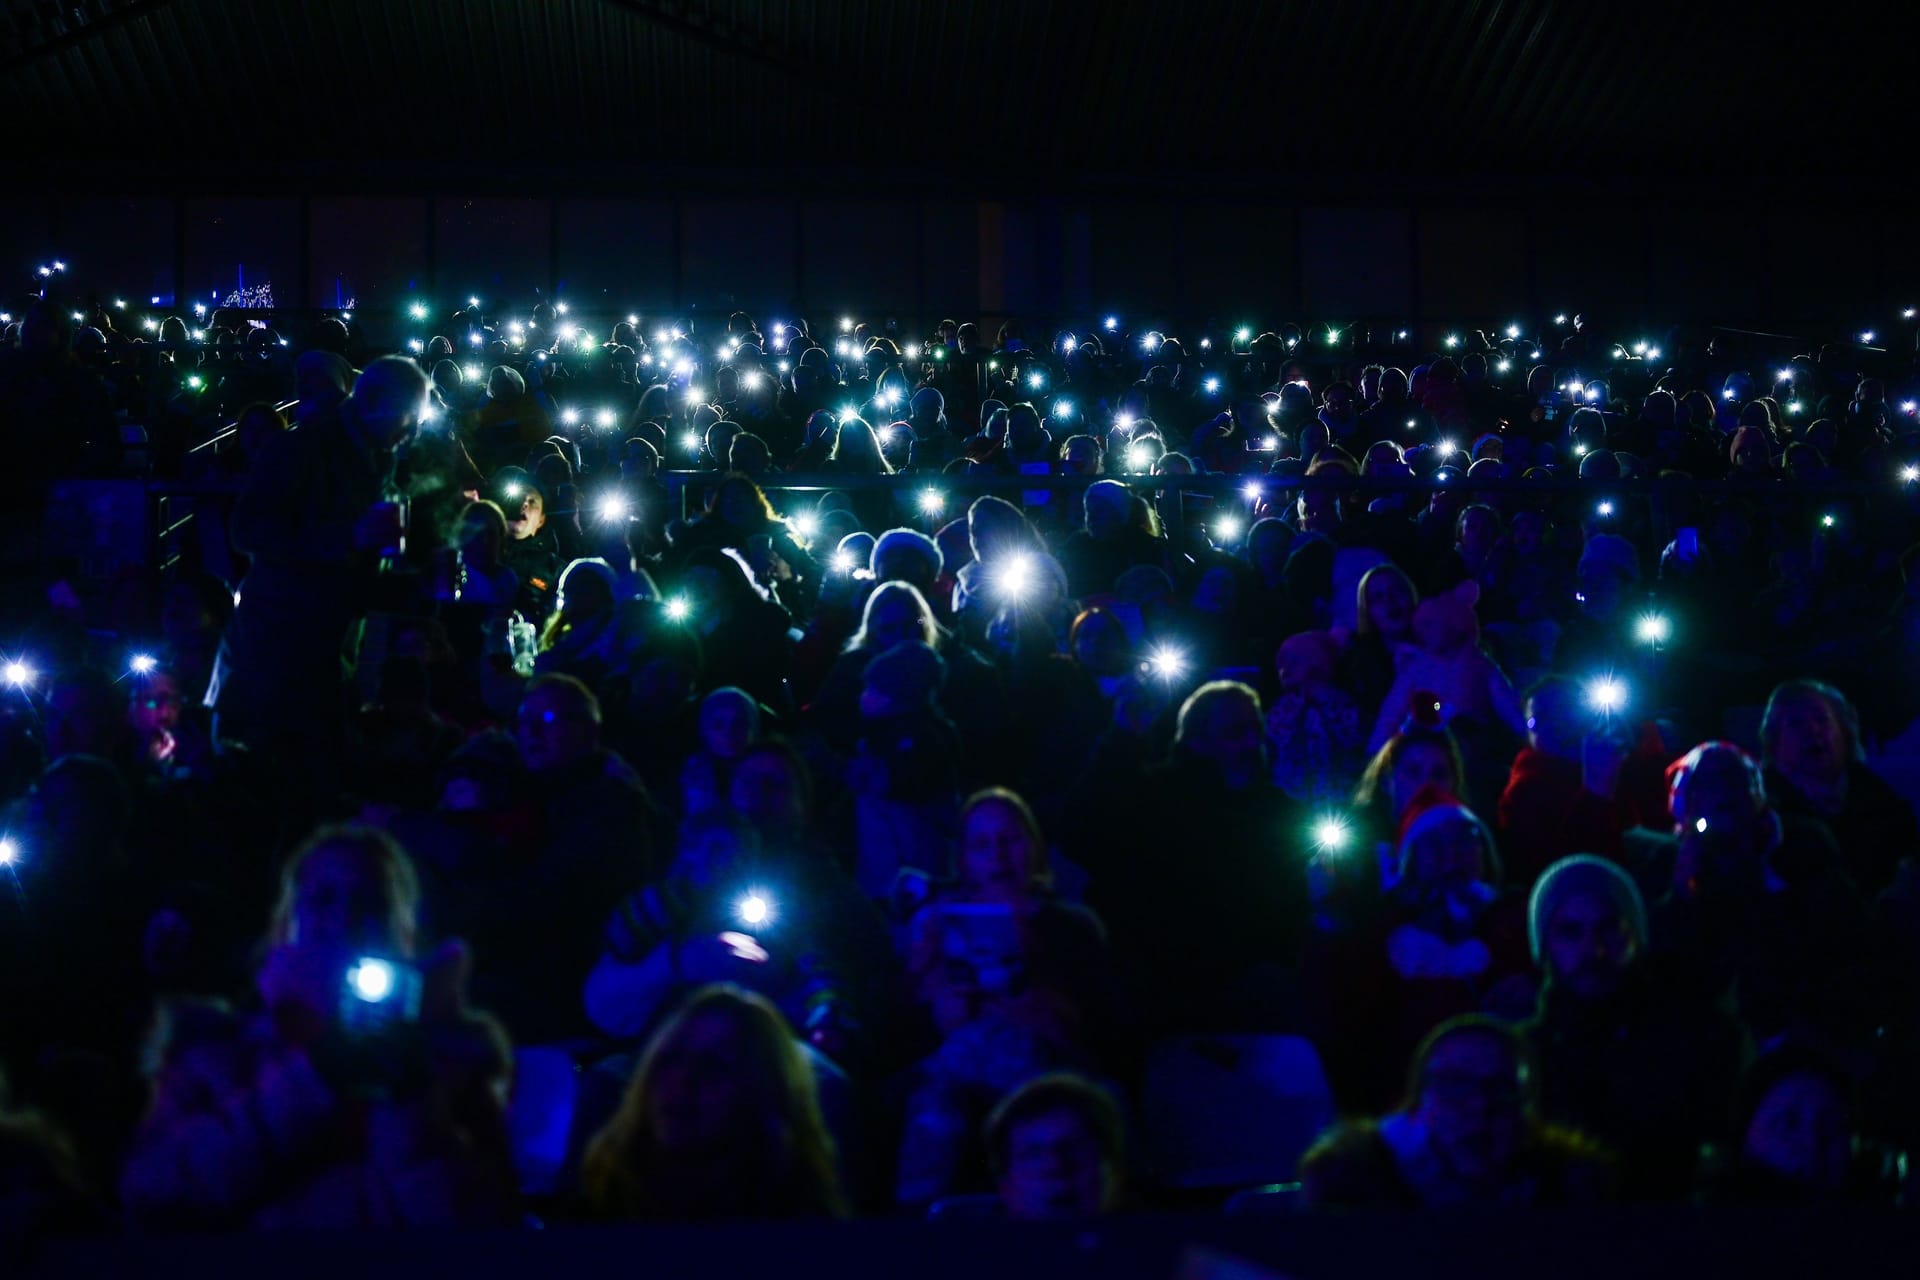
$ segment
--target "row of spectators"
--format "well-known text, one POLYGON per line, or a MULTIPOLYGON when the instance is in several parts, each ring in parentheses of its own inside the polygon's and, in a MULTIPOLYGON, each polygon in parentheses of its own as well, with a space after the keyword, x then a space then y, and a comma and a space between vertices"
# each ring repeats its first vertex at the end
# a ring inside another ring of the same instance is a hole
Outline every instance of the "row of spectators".
MULTIPOLYGON (((1168 1097, 1167 1062, 1304 1043, 1272 1090, 1330 1126, 1310 1150, 1275 1136, 1268 1163, 1315 1204, 1553 1203, 1602 1198, 1904 1198, 1901 1155, 1920 1125, 1908 1078, 1920 1033, 1920 829, 1914 814, 1915 422, 1847 345, 1754 368, 1753 354, 1564 327, 1562 341, 1466 333, 1408 370, 1297 332, 1181 337, 1095 325, 1030 348, 1020 326, 942 325, 919 340, 861 325, 617 323, 603 342, 550 310, 445 316, 447 335, 352 369, 353 329, 328 320, 299 355, 236 313, 154 350, 42 300, 0 354, 0 425, 47 481, 126 472, 115 380, 163 377, 236 412, 239 429, 200 488, 201 557, 96 582, 49 558, 15 600, 6 657, 0 1050, 15 1097, 11 1163, 57 1225, 195 1227, 587 1217, 699 1218, 916 1211, 985 1192, 1016 1217, 1191 1203, 1173 1151, 1122 1139, 1168 1097)), ((1258 1137, 1285 1128, 1270 1114, 1192 1120, 1258 1137)), ((190 404, 152 464, 185 466, 190 404)), ((40 525, 21 520, 9 550, 29 561, 40 525)))

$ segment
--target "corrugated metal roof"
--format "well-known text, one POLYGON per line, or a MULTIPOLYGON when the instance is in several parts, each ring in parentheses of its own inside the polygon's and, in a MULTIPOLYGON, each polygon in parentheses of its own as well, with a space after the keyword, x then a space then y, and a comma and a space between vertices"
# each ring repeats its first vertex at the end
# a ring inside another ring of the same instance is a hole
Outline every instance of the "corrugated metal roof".
POLYGON ((1897 41, 1874 29, 1874 16, 1798 15, 1773 32, 1753 7, 1717 3, 1640 8, 1527 0, 1465 0, 1453 5, 1206 0, 1140 6, 1012 0, 268 0, 0 0, 0 111, 29 125, 17 139, 34 168, 62 182, 166 181, 388 189, 458 182, 469 188, 608 190, 775 180, 815 187, 883 178, 1011 194, 1064 184, 1174 182, 1204 175, 1252 187, 1545 172, 1736 182, 1846 170, 1882 138, 1913 123, 1897 41))

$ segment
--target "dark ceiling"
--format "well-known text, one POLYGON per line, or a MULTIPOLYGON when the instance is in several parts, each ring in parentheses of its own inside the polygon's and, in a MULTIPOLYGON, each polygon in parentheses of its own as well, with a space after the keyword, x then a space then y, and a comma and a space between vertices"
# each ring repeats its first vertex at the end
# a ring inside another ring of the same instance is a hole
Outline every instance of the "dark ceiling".
POLYGON ((1183 199, 1195 183, 1330 193, 1549 181, 1557 186, 1806 189, 1806 177, 1855 175, 1870 193, 1907 178, 1872 150, 1908 136, 1915 117, 1903 41, 1865 5, 1852 17, 1726 3, 1630 5, 1478 0, 1447 4, 1192 0, 1142 6, 1013 0, 795 0, 0 0, 0 109, 13 126, 14 169, 63 187, 229 184, 237 188, 605 192, 781 183, 810 189, 947 188, 981 195, 1120 188, 1183 199))

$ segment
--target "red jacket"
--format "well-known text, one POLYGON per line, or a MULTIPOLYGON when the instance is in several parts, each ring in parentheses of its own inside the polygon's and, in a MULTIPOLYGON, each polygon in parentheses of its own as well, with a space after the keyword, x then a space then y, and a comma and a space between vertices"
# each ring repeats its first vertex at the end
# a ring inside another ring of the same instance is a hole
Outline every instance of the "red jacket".
POLYGON ((1656 730, 1648 726, 1629 758, 1623 763, 1614 800, 1610 800, 1584 789, 1581 764, 1546 755, 1529 746, 1518 753, 1498 805, 1497 821, 1507 886, 1527 888, 1548 865, 1575 853, 1591 853, 1616 860, 1621 856, 1621 834, 1637 824, 1664 830, 1668 822, 1661 771, 1665 754, 1656 730))

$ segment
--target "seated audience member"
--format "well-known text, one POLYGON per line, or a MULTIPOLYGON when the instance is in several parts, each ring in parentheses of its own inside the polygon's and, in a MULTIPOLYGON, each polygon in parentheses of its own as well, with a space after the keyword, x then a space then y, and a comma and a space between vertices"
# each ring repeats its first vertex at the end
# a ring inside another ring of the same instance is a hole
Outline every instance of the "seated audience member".
POLYGON ((1593 1202, 1607 1195, 1611 1174, 1601 1150, 1576 1134, 1548 1125, 1538 1116, 1533 1075, 1523 1039, 1505 1023, 1469 1016, 1445 1024, 1431 1032, 1412 1060, 1404 1103, 1385 1117, 1341 1122, 1303 1157, 1300 1172, 1306 1202, 1313 1207, 1372 1209, 1472 1206, 1542 1207, 1593 1202))
POLYGON ((833 1144, 823 1121, 812 1068, 787 1022, 769 1001, 730 986, 709 986, 693 993, 674 1016, 654 1034, 616 1115, 591 1143, 582 1166, 582 1189, 589 1210, 607 1220, 713 1221, 839 1217, 847 1212, 833 1144))
POLYGON ((1722 1139, 1721 1116, 1744 1057, 1745 1032, 1726 1011, 1660 982, 1653 969, 1647 914, 1636 885, 1616 863, 1585 854, 1565 858, 1546 869, 1533 890, 1529 911, 1529 940, 1544 977, 1536 1015, 1524 1029, 1539 1071, 1539 1104, 1542 1117, 1593 1136, 1619 1154, 1622 1197, 1672 1201, 1686 1197, 1700 1145, 1722 1139))
POLYGON ((250 1224, 328 1228, 386 1225, 503 1224, 512 1221, 516 1191, 500 1102, 510 1062, 499 1030, 466 1010, 463 991, 471 958, 463 946, 450 942, 423 959, 417 950, 416 886, 408 858, 390 838, 368 828, 323 828, 290 861, 258 976, 258 1012, 244 1016, 220 1004, 186 1004, 168 1011, 158 1035, 153 1107, 134 1138, 120 1183, 121 1197, 138 1220, 157 1228, 201 1230, 250 1224))
POLYGON ((1120 1206, 1125 1186, 1124 1131, 1120 1109, 1105 1089, 1080 1076, 1060 1072, 1028 1080, 1001 1101, 987 1121, 986 1138, 1003 1215, 1014 1222, 1084 1219, 1112 1212, 1120 1206))

